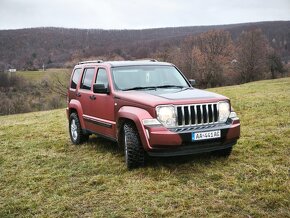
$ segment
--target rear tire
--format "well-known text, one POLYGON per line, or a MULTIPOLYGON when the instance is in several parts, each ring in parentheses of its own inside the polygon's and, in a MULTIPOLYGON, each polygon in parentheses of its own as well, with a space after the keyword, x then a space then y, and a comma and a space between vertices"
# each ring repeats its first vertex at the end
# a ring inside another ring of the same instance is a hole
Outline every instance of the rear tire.
POLYGON ((78 116, 76 113, 71 113, 69 121, 69 130, 70 136, 72 143, 77 145, 87 141, 89 139, 89 135, 83 133, 78 116))
POLYGON ((214 151, 213 152, 214 155, 220 157, 228 158, 231 154, 233 147, 230 147, 225 149, 214 151))
POLYGON ((145 160, 145 152, 141 143, 139 135, 137 130, 135 126, 131 123, 125 123, 123 127, 124 133, 124 143, 125 161, 126 165, 129 170, 140 167, 144 166, 145 160))

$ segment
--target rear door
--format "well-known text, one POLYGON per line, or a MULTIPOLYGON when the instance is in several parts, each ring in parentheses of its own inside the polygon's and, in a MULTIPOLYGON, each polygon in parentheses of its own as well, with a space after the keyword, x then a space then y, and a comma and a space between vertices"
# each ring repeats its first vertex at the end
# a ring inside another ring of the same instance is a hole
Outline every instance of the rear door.
POLYGON ((85 126, 86 129, 89 130, 93 131, 94 127, 93 129, 94 125, 87 119, 84 118, 91 115, 92 108, 91 110, 92 104, 92 96, 93 94, 92 89, 92 85, 95 78, 96 71, 95 67, 87 67, 89 68, 84 68, 83 74, 81 80, 79 89, 76 95, 78 97, 76 97, 80 102, 82 107, 85 126))
POLYGON ((71 80, 70 86, 69 89, 69 102, 72 99, 76 99, 77 92, 78 86, 77 88, 80 79, 81 77, 82 72, 82 68, 75 68, 72 75, 71 80))

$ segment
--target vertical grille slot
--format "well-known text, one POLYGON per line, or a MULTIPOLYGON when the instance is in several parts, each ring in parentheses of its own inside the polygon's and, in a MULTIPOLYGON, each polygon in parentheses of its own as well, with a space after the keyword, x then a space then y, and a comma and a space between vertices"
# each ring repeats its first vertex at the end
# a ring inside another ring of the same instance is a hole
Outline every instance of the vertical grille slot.
POLYGON ((218 113, 217 104, 215 104, 213 105, 214 111, 214 122, 217 122, 218 120, 218 113))
POLYGON ((207 104, 186 105, 184 105, 176 106, 177 120, 177 125, 180 127, 187 126, 204 125, 216 123, 218 120, 218 108, 217 103, 209 103, 207 104))
POLYGON ((191 122, 192 124, 196 124, 196 113, 195 106, 190 106, 191 116, 191 122))
POLYGON ((197 110, 197 124, 201 124, 202 120, 202 111, 200 105, 198 105, 196 106, 197 110))
POLYGON ((184 107, 184 118, 185 122, 184 123, 185 125, 189 125, 189 107, 185 106, 184 107))
POLYGON ((207 105, 202 105, 202 109, 203 113, 202 112, 203 116, 203 123, 208 123, 207 118, 208 118, 207 109, 207 105))
POLYGON ((208 107, 208 118, 209 118, 208 122, 211 123, 213 122, 213 109, 212 104, 209 104, 208 107))
POLYGON ((182 124, 182 119, 183 115, 182 114, 181 107, 177 107, 177 120, 178 126, 181 126, 182 124))

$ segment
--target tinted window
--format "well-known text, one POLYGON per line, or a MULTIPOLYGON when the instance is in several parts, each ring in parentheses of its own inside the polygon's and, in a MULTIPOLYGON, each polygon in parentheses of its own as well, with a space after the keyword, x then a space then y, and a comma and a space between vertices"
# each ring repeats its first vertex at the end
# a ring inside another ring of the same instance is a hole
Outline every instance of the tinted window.
POLYGON ((73 75, 71 83, 71 87, 72 89, 76 89, 78 83, 80 79, 81 71, 81 69, 75 69, 73 75))
POLYGON ((98 70, 98 72, 96 80, 96 84, 104 84, 106 89, 108 86, 108 78, 106 72, 106 70, 101 68, 101 69, 98 70))
POLYGON ((91 88, 92 81, 94 76, 94 68, 89 68, 85 69, 85 70, 83 74, 82 80, 80 88, 83 89, 85 89, 90 90, 91 88))

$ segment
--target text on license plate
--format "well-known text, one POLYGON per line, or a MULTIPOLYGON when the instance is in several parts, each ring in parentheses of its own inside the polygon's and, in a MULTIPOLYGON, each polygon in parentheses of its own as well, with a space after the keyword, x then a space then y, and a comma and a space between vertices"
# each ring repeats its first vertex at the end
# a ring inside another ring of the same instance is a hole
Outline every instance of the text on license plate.
POLYGON ((220 138, 221 136, 221 131, 219 130, 214 131, 202 132, 194 133, 193 131, 192 136, 192 141, 203 140, 207 139, 220 138))

